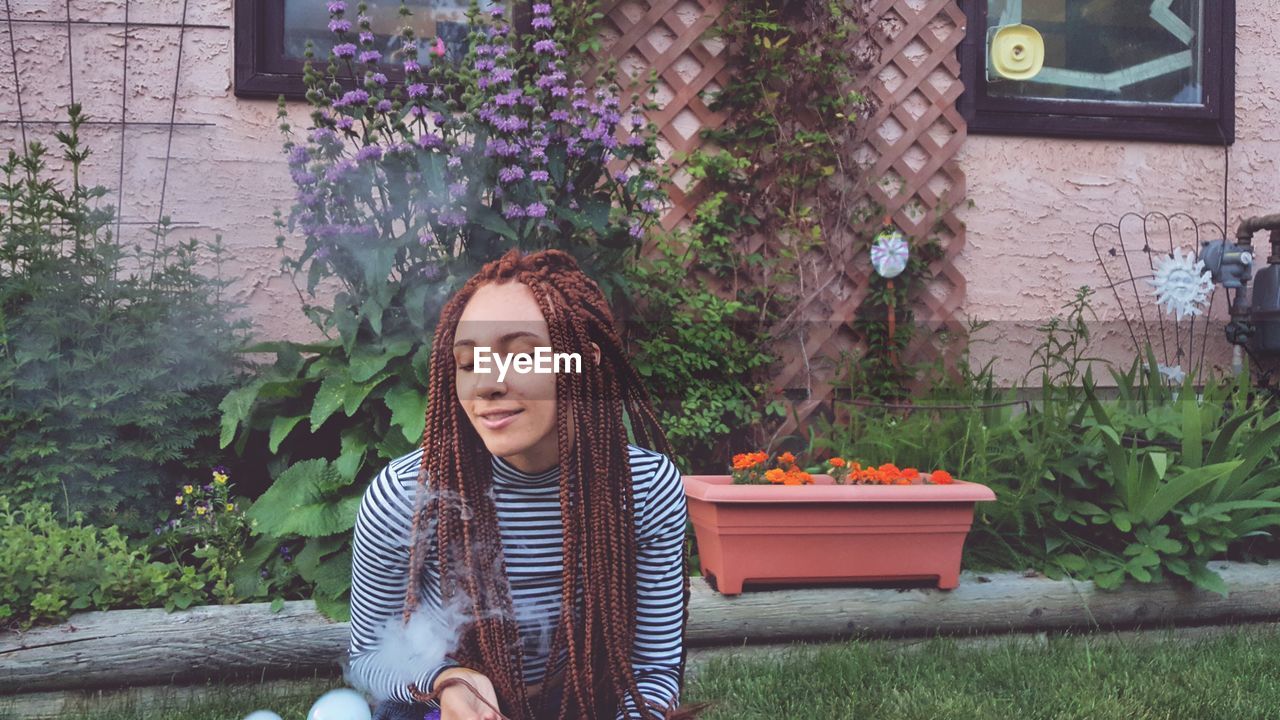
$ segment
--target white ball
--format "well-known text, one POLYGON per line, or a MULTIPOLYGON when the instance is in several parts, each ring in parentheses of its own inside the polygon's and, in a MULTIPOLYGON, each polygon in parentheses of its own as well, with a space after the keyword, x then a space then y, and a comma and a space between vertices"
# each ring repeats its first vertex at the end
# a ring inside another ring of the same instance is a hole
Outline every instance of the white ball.
POLYGON ((257 710, 245 717, 244 720, 282 720, 281 716, 269 710, 257 710))
POLYGON ((311 708, 306 720, 371 720, 371 713, 368 704, 362 695, 351 689, 342 688, 330 691, 321 696, 311 708))

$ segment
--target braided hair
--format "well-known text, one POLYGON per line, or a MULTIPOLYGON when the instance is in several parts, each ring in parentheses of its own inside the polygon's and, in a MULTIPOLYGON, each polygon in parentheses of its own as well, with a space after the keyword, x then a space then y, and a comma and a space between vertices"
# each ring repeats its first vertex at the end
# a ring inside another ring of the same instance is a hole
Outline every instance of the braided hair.
MULTIPOLYGON (((406 621, 418 605, 423 560, 433 527, 440 566, 442 604, 455 600, 471 613, 452 659, 489 677, 507 714, 515 720, 549 719, 546 692, 536 714, 524 685, 523 658, 501 546, 496 508, 489 490, 492 479, 491 456, 454 396, 457 370, 451 349, 463 310, 478 288, 488 284, 522 283, 530 289, 548 326, 553 351, 591 357, 593 342, 599 347, 600 363, 583 362, 581 373, 556 373, 555 386, 561 515, 563 524, 563 574, 560 618, 551 644, 551 663, 567 652, 564 692, 556 720, 613 719, 625 692, 638 701, 642 700, 630 659, 636 630, 637 573, 634 504, 624 409, 638 444, 669 455, 671 450, 637 374, 627 358, 603 293, 567 253, 553 249, 526 255, 514 250, 482 267, 443 307, 434 337, 429 367, 429 399, 418 483, 419 502, 413 517, 409 580, 404 613, 406 621), (454 498, 467 512, 449 512, 440 497, 454 498), (576 438, 568 438, 571 421, 576 438)), ((700 708, 668 708, 658 712, 658 718, 694 718, 700 708)), ((685 556, 682 632, 687 624, 690 587, 685 556)), ((683 685, 686 654, 682 651, 678 674, 683 685)))

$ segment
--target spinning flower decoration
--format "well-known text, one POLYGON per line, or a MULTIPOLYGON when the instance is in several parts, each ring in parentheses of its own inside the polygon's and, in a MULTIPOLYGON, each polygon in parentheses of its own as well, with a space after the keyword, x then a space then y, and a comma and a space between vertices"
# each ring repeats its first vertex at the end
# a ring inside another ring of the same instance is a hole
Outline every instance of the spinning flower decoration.
POLYGON ((903 272, 906 268, 909 256, 909 248, 901 232, 894 228, 888 228, 877 234, 870 251, 870 257, 873 267, 878 274, 887 279, 895 278, 903 272))
POLYGON ((1181 385, 1185 379, 1185 374, 1180 365, 1168 366, 1162 364, 1158 364, 1157 369, 1160 375, 1170 382, 1176 385, 1181 385))
POLYGON ((1175 248, 1172 255, 1163 259, 1155 270, 1155 278, 1148 282, 1153 286, 1158 304, 1162 306, 1179 320, 1187 316, 1200 315, 1203 311, 1202 307, 1213 287, 1210 272, 1206 270, 1204 262, 1195 258, 1194 254, 1189 252, 1184 256, 1180 248, 1175 248))

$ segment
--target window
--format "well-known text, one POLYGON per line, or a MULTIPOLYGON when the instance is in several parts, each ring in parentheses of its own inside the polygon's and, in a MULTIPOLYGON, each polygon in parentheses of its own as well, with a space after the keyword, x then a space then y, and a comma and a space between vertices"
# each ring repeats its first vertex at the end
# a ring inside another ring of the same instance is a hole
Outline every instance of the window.
MULTIPOLYGON (((336 36, 328 30, 329 17, 326 0, 237 0, 235 11, 235 94, 240 97, 264 97, 274 99, 282 94, 291 99, 304 99, 303 71, 305 46, 308 39, 313 42, 318 63, 323 68, 336 36)), ((426 67, 431 59, 425 44, 440 36, 446 47, 446 60, 455 61, 465 55, 468 30, 466 15, 470 0, 404 0, 412 14, 407 20, 419 41, 419 60, 426 67)), ((397 35, 407 19, 399 17, 400 0, 366 0, 367 11, 375 37, 374 49, 381 52, 386 62, 382 71, 394 82, 403 78, 403 73, 392 53, 401 45, 397 35)), ((481 0, 480 7, 485 10, 500 5, 505 6, 517 32, 527 27, 529 4, 514 0, 481 0)), ((358 0, 346 0, 347 10, 343 18, 351 21, 355 38, 358 0)))
POLYGON ((1234 142, 1235 0, 962 0, 969 26, 960 51, 965 91, 958 104, 971 132, 1225 144, 1234 142))

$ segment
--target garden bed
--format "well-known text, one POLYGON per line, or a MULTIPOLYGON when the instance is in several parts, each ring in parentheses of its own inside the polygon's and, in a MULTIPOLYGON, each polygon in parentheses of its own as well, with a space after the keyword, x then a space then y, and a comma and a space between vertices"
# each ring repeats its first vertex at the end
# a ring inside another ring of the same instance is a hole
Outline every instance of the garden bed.
MULTIPOLYGON (((760 591, 727 598, 694 579, 687 636, 690 649, 769 643, 836 640, 854 637, 899 637, 1199 625, 1280 619, 1280 566, 1216 562, 1211 564, 1232 590, 1227 597, 1179 584, 1127 584, 1115 591, 1099 591, 1091 582, 1055 581, 1035 574, 963 572, 960 587, 950 591, 922 588, 837 587, 760 591)), ((308 601, 289 602, 276 614, 265 604, 202 607, 170 614, 160 610, 122 610, 79 614, 59 625, 0 635, 0 695, 196 683, 209 679, 298 677, 335 673, 348 641, 348 625, 325 620, 308 601)))

